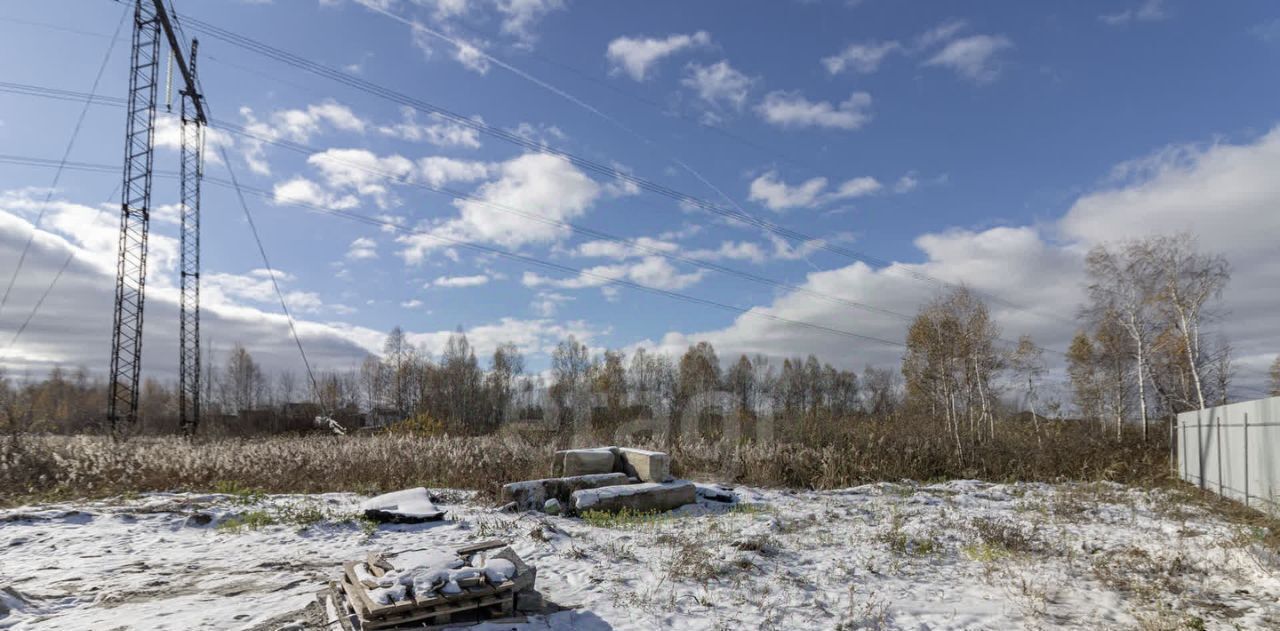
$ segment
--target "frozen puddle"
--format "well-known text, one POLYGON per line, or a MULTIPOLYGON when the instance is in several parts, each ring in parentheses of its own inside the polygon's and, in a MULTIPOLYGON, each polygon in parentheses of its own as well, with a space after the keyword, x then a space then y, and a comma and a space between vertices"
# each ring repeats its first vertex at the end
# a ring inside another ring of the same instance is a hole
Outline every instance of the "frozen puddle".
POLYGON ((1280 570, 1250 532, 1165 493, 1108 485, 992 485, 971 480, 932 485, 877 484, 827 492, 796 492, 737 488, 742 501, 737 507, 707 498, 660 519, 587 521, 534 514, 502 515, 456 491, 435 491, 448 515, 442 522, 369 526, 353 521, 363 497, 349 494, 250 497, 154 493, 133 499, 34 506, 0 511, 0 629, 276 629, 290 621, 315 622, 305 609, 326 580, 338 577, 343 562, 375 549, 405 550, 500 538, 510 540, 521 557, 538 567, 538 588, 551 601, 571 609, 515 627, 531 629, 684 629, 855 628, 930 629, 1017 628, 1280 628, 1280 570))

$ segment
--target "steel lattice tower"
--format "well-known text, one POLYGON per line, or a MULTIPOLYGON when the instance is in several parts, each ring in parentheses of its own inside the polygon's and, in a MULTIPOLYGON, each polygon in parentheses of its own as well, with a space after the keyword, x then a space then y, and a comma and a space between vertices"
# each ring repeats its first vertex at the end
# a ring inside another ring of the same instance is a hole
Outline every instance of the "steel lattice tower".
MULTIPOLYGON (((179 396, 180 424, 183 432, 189 436, 193 435, 200 421, 201 409, 200 292, 200 218, 201 180, 203 175, 204 123, 196 114, 195 104, 202 96, 188 88, 181 91, 181 158, 180 181, 181 215, 181 283, 179 353, 179 396)), ((190 53, 190 72, 194 80, 197 76, 196 63, 198 40, 193 40, 190 53)))
POLYGON ((138 0, 135 5, 130 77, 127 110, 120 232, 107 418, 113 436, 122 430, 121 424, 130 427, 136 422, 142 339, 147 247, 154 147, 153 143, 161 24, 155 5, 144 0, 138 0))

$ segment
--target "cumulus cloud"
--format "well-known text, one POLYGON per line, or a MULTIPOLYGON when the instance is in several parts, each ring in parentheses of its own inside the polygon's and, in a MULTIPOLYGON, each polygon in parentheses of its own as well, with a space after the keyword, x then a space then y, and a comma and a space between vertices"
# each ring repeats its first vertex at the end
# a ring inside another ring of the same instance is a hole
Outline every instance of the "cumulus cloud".
MULTIPOLYGON (((118 229, 118 220, 113 213, 55 198, 51 204, 44 225, 36 231, 24 274, 17 279, 11 298, 13 305, 32 305, 67 258, 72 257, 59 282, 16 345, 0 349, 0 366, 11 373, 38 376, 55 367, 86 366, 93 374, 102 375, 107 367, 115 268, 111 232, 118 229)), ((234 343, 243 343, 267 373, 303 370, 297 351, 266 271, 259 269, 239 274, 209 270, 202 299, 202 328, 206 341, 204 351, 211 361, 222 362, 234 343)), ((317 293, 296 286, 299 281, 291 273, 276 272, 292 308, 304 317, 296 318, 296 329, 316 370, 346 370, 370 354, 379 352, 386 332, 346 322, 309 320, 305 311, 349 315, 355 311, 348 306, 323 302, 317 293)), ((177 361, 178 292, 174 280, 176 273, 176 241, 152 230, 142 373, 149 378, 176 379, 177 361)), ((528 355, 546 353, 568 334, 589 341, 600 331, 582 321, 558 322, 548 319, 503 318, 463 327, 478 355, 491 354, 498 344, 512 340, 528 355)), ((0 260, 16 257, 33 227, 27 218, 43 199, 29 191, 0 192, 0 260)), ((410 341, 430 353, 440 353, 454 328, 407 332, 410 341)), ((22 319, 16 310, 0 319, 0 338, 7 345, 22 319)), ((404 308, 420 308, 421 301, 407 300, 404 308)))
POLYGON ((1121 26, 1136 22, 1150 22, 1163 20, 1168 17, 1165 7, 1165 0, 1143 0, 1140 5, 1116 13, 1099 15, 1099 20, 1105 24, 1112 26, 1121 26))
POLYGON ((337 209, 350 209, 360 206, 359 199, 352 195, 341 195, 331 192, 315 182, 303 177, 295 177, 288 180, 276 183, 273 187, 273 200, 276 204, 283 205, 298 204, 337 209))
MULTIPOLYGON (((434 113, 429 117, 433 122, 426 124, 417 121, 417 111, 406 106, 402 111, 402 122, 378 127, 378 132, 383 135, 414 142, 424 142, 441 147, 461 147, 474 149, 480 147, 479 132, 476 128, 446 120, 434 113)), ((476 117, 477 122, 483 123, 482 119, 476 117)))
POLYGON ((741 111, 753 81, 750 77, 731 67, 726 59, 707 66, 691 62, 687 67, 687 73, 680 83, 696 92, 700 100, 714 107, 723 107, 741 111))
POLYGON ((619 37, 610 42, 606 51, 606 57, 612 65, 614 72, 624 72, 636 81, 644 81, 649 75, 651 69, 663 59, 685 50, 711 45, 710 35, 703 30, 690 34, 673 34, 663 38, 639 37, 619 37))
POLYGON ((563 0, 496 0, 496 8, 502 16, 502 32, 515 36, 519 42, 529 45, 536 37, 532 29, 546 14, 565 8, 563 0))
POLYGON ((1013 47, 1013 43, 1005 36, 979 34, 962 38, 951 41, 923 64, 927 66, 948 68, 964 78, 975 83, 989 83, 997 78, 1001 69, 999 52, 1013 47))
POLYGON ((347 106, 328 99, 321 103, 309 105, 305 108, 278 110, 269 114, 265 120, 259 120, 250 107, 241 107, 240 113, 245 122, 244 127, 249 135, 242 140, 241 147, 245 161, 256 174, 271 175, 271 168, 265 157, 265 144, 281 140, 305 143, 327 126, 340 131, 363 133, 368 125, 347 106))
POLYGON ((530 305, 534 312, 543 317, 550 317, 554 316, 562 305, 575 299, 571 296, 557 292, 545 291, 541 291, 536 294, 534 299, 530 305))
POLYGON ((714 261, 719 260, 741 260, 759 264, 768 260, 770 254, 757 243, 746 241, 725 241, 715 248, 707 248, 691 250, 686 254, 689 258, 714 261))
POLYGON ((496 166, 497 179, 481 185, 471 198, 453 202, 459 213, 457 217, 431 227, 427 233, 402 236, 399 241, 405 246, 400 255, 409 263, 421 262, 428 252, 447 246, 450 241, 491 243, 507 248, 517 248, 525 244, 557 242, 571 233, 567 226, 538 222, 510 211, 515 209, 523 213, 563 222, 582 216, 601 195, 602 187, 563 158, 543 153, 528 153, 496 166))
POLYGON ((530 288, 549 287, 564 289, 576 289, 604 287, 614 280, 625 280, 649 287, 666 290, 676 290, 683 289, 699 282, 706 275, 706 270, 701 269, 683 274, 665 258, 658 256, 646 256, 635 262, 596 266, 583 270, 578 276, 559 279, 546 277, 532 272, 525 272, 521 283, 530 288))
POLYGON ((749 199, 761 203, 770 209, 779 212, 794 208, 813 208, 826 203, 860 197, 876 193, 883 188, 879 181, 872 177, 866 176, 852 178, 843 182, 833 191, 827 193, 828 181, 825 177, 815 177, 795 185, 790 185, 780 180, 777 171, 769 171, 754 179, 750 184, 749 199))
POLYGON ((335 148, 313 154, 307 158, 307 163, 319 171, 327 187, 333 191, 349 191, 364 197, 371 197, 380 208, 386 208, 394 204, 388 184, 395 181, 408 181, 415 174, 415 164, 410 160, 399 155, 379 156, 365 149, 339 149, 335 148))
POLYGON ((891 54, 903 48, 897 41, 891 41, 860 43, 850 44, 839 53, 822 59, 821 63, 831 75, 836 75, 848 70, 861 74, 867 74, 874 73, 885 59, 891 54))
POLYGON ((754 179, 750 184, 749 199, 763 204, 772 210, 780 211, 798 207, 814 207, 820 195, 826 188, 828 180, 824 177, 816 177, 796 185, 789 185, 780 180, 776 171, 769 171, 754 179))
POLYGON ((813 127, 848 130, 855 130, 866 124, 871 118, 870 109, 872 101, 870 94, 863 92, 855 92, 847 99, 836 105, 826 101, 810 101, 798 92, 775 91, 769 93, 757 107, 757 111, 765 121, 783 128, 806 128, 813 127))
POLYGON ((679 251, 679 245, 670 241, 648 237, 640 237, 629 241, 594 240, 581 243, 573 252, 575 256, 583 257, 623 259, 651 255, 658 252, 667 253, 674 253, 679 251))
MULTIPOLYGON (((154 131, 154 144, 156 148, 177 151, 181 151, 182 134, 180 117, 170 114, 159 113, 156 117, 154 131)), ((206 127, 204 131, 205 135, 204 160, 209 163, 220 165, 222 161, 219 147, 229 149, 234 147, 234 139, 228 134, 220 130, 206 127)))
POLYGON ((345 257, 352 260, 364 260, 378 258, 376 241, 367 237, 360 237, 352 241, 345 257))
POLYGON ((482 286, 490 282, 490 277, 483 274, 478 275, 460 276, 441 276, 432 281, 431 286, 447 288, 461 288, 482 286))
POLYGON ((431 156, 419 160, 417 164, 418 172, 423 181, 432 186, 443 186, 452 182, 472 182, 488 178, 497 165, 490 163, 462 160, 447 157, 431 156))
POLYGON ((931 47, 951 40, 968 27, 968 23, 963 20, 952 19, 943 22, 937 26, 923 33, 917 37, 915 42, 916 48, 922 49, 931 47))
MULTIPOLYGON (((1251 142, 1170 148, 1116 169, 1121 179, 1081 196, 1056 223, 1039 226, 1011 226, 980 230, 947 230, 920 235, 915 241, 923 261, 873 268, 861 262, 809 274, 802 287, 910 315, 941 288, 918 279, 926 275, 951 283, 964 283, 982 294, 1003 299, 987 301, 1006 339, 1029 333, 1040 345, 1064 351, 1076 329, 1059 314, 1072 314, 1083 300, 1083 254, 1095 244, 1176 231, 1191 231, 1205 250, 1225 254, 1233 265, 1234 275, 1223 301, 1228 315, 1216 326, 1236 347, 1237 384, 1260 388, 1280 342, 1273 320, 1280 301, 1269 289, 1280 268, 1272 236, 1280 227, 1280 179, 1273 177, 1280 168, 1280 130, 1279 126, 1251 142)), ((694 341, 710 340, 724 356, 757 352, 779 357, 813 353, 854 369, 864 364, 897 365, 902 350, 891 345, 852 341, 745 314, 726 327, 698 332, 676 331, 643 344, 678 352, 694 341), (833 343, 843 350, 832 354, 833 343)), ((891 316, 868 312, 859 314, 851 326, 850 309, 799 291, 782 295, 756 311, 841 328, 895 342, 904 339, 906 322, 891 316)))

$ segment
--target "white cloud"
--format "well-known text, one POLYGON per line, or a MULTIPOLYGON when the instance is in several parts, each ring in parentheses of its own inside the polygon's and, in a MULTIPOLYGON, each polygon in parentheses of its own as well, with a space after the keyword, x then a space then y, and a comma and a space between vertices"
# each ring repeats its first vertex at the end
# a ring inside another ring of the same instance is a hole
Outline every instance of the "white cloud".
POLYGON ((1143 0, 1141 4, 1136 7, 1128 9, 1112 14, 1099 15, 1099 20, 1110 26, 1120 26, 1135 22, 1148 22, 1164 20, 1168 17, 1165 8, 1165 0, 1143 0))
POLYGON ((320 171, 328 188, 335 191, 353 191, 362 197, 371 197, 380 208, 386 208, 393 204, 387 181, 407 181, 415 174, 415 165, 411 160, 398 155, 381 157, 366 149, 329 149, 307 157, 307 163, 320 171))
POLYGON ((411 300, 402 301, 400 304, 401 307, 407 309, 415 309, 424 305, 423 301, 416 299, 409 299, 411 300))
POLYGON ((358 198, 352 195, 337 195, 325 189, 309 179, 302 177, 296 177, 286 181, 276 183, 273 188, 273 199, 276 204, 283 205, 297 204, 314 206, 322 208, 343 209, 355 208, 360 205, 358 198))
POLYGON ((749 199, 763 204, 771 210, 780 211, 798 207, 813 207, 828 184, 825 177, 815 177, 793 187, 778 179, 777 171, 769 171, 754 179, 750 184, 749 199))
POLYGON ((467 14, 476 2, 473 0, 414 0, 419 4, 433 8, 432 16, 438 20, 445 20, 467 14))
POLYGON ((242 149, 245 161, 254 172, 263 175, 271 175, 270 166, 265 157, 265 144, 282 140, 306 143, 326 125, 340 131, 364 133, 367 123, 346 106, 331 100, 327 100, 321 103, 309 105, 304 109, 289 109, 272 112, 266 120, 259 120, 250 107, 242 107, 239 112, 246 122, 244 127, 251 136, 242 139, 242 149))
POLYGON ((454 50, 454 59, 466 68, 483 75, 487 73, 490 67, 490 60, 483 50, 484 42, 477 40, 454 39, 457 44, 454 50))
POLYGON ((875 193, 881 190, 882 186, 879 181, 872 177, 865 176, 850 179, 842 183, 835 192, 833 192, 829 198, 831 200, 840 200, 861 197, 875 193))
MULTIPOLYGON (((55 366, 86 366, 94 376, 106 371, 111 322, 109 317, 113 296, 115 265, 113 232, 118 231, 118 219, 113 213, 56 199, 49 206, 44 227, 37 230, 27 261, 27 272, 18 277, 11 297, 13 304, 30 305, 43 293, 51 276, 59 270, 68 254, 73 256, 60 281, 17 344, 0 350, 0 365, 13 374, 42 375, 55 366)), ((244 343, 267 374, 302 370, 298 351, 264 269, 236 275, 209 270, 202 298, 202 329, 207 341, 204 352, 214 363, 221 363, 234 343, 244 343)), ((296 315, 296 330, 315 370, 347 370, 370 353, 379 353, 386 332, 344 322, 319 322, 305 318, 305 312, 325 311, 348 316, 354 309, 342 304, 324 304, 316 293, 296 286, 299 280, 286 272, 276 274, 296 315)), ((163 379, 176 379, 178 290, 175 285, 177 244, 170 237, 152 232, 146 320, 142 374, 163 379)), ((600 332, 583 321, 557 322, 547 319, 505 318, 464 327, 478 355, 489 355, 500 342, 513 341, 527 354, 545 354, 568 334, 589 341, 600 332)), ((44 196, 24 191, 0 192, 0 260, 16 257, 33 227, 24 217, 37 210, 44 196)), ((438 354, 454 330, 452 326, 438 331, 409 331, 410 342, 438 354)), ((7 314, 0 322, 0 339, 9 340, 21 318, 7 314)), ((422 307, 411 300, 405 302, 406 308, 422 307)))
MULTIPOLYGON (((403 122, 378 127, 378 132, 384 135, 415 142, 423 142, 442 147, 452 147, 479 148, 481 144, 479 138, 479 131, 475 128, 441 118, 438 114, 433 113, 430 117, 433 122, 429 124, 423 124, 417 121, 416 110, 407 107, 402 110, 403 122)), ((483 123, 482 119, 476 117, 477 122, 483 123)))
POLYGON ((536 294, 534 299, 530 305, 534 312, 543 317, 553 317, 564 303, 574 300, 574 297, 562 293, 541 291, 536 294))
POLYGON ((700 269, 694 272, 682 273, 664 258, 657 256, 646 256, 636 262, 597 266, 584 270, 576 277, 557 279, 542 276, 532 272, 525 272, 521 280, 525 286, 533 288, 546 286, 564 289, 581 289, 607 286, 612 280, 626 280, 649 287, 666 290, 679 290, 695 284, 705 276, 706 270, 700 269))
POLYGON ((485 285, 490 281, 490 277, 483 274, 478 275, 460 276, 441 276, 435 279, 430 286, 449 288, 456 288, 475 287, 485 285))
POLYGON ((536 38, 532 28, 548 13, 565 8, 563 0, 496 0, 496 6, 499 12, 503 16, 502 27, 503 32, 515 36, 518 40, 526 45, 530 44, 536 38))
MULTIPOLYGON (((182 134, 181 123, 179 116, 170 114, 158 113, 155 119, 154 136, 154 145, 158 148, 176 151, 181 151, 182 134)), ((205 135, 205 143, 204 158, 206 162, 214 164, 222 164, 222 159, 218 147, 229 149, 234 148, 234 140, 230 135, 220 130, 206 127, 204 131, 205 135)))
POLYGON ((911 191, 918 187, 919 183, 918 177, 913 173, 908 173, 900 177, 894 185, 894 193, 906 193, 911 191))
MULTIPOLYGON (((859 262, 837 269, 809 274, 802 287, 910 315, 939 290, 934 284, 913 279, 913 275, 927 275, 953 283, 964 283, 983 294, 998 296, 1025 309, 989 299, 990 308, 1006 339, 1029 333, 1040 345, 1064 351, 1076 329, 1058 314, 1072 314, 1083 300, 1083 255, 1095 244, 1185 230, 1197 235, 1201 249, 1226 255, 1233 267, 1233 279, 1224 297, 1225 317, 1216 327, 1226 334, 1237 351, 1237 383, 1260 388, 1280 342, 1274 323, 1280 295, 1269 290, 1280 269, 1273 236, 1280 230, 1280 177, 1280 126, 1251 142, 1165 149, 1115 170, 1124 179, 1079 197, 1057 224, 943 231, 921 235, 914 242, 924 256, 921 263, 895 263, 877 270, 859 262)), ((701 332, 672 332, 650 346, 682 351, 692 341, 708 340, 723 356, 759 352, 780 357, 814 353, 855 369, 866 363, 889 366, 898 364, 902 350, 893 346, 849 340, 751 316, 740 316, 728 327, 701 332)), ((755 309, 772 315, 811 322, 895 341, 904 340, 906 321, 882 314, 861 312, 852 321, 850 308, 800 292, 791 292, 755 309)))
POLYGON ((373 239, 366 237, 360 237, 352 241, 345 257, 352 260, 360 260, 373 259, 378 257, 377 250, 377 243, 373 239))
MULTIPOLYGON (((272 281, 272 272, 266 269, 255 269, 245 274, 219 273, 202 273, 201 278, 202 298, 214 304, 221 303, 232 304, 239 301, 253 302, 264 306, 277 305, 279 299, 272 281)), ((309 291, 294 290, 284 292, 286 301, 291 310, 303 313, 313 313, 325 306, 317 293, 309 291)), ((283 288, 296 280, 295 276, 277 269, 274 273, 275 282, 283 288)))
POLYGON ((667 253, 673 253, 679 251, 679 246, 669 241, 647 237, 638 237, 629 243, 621 241, 603 240, 595 240, 582 243, 574 251, 575 256, 583 257, 625 259, 651 255, 658 252, 667 253))
POLYGON ((730 66, 726 59, 711 65, 692 63, 687 66, 687 73, 680 83, 695 91, 701 100, 715 108, 726 107, 741 111, 754 80, 730 66))
POLYGON ((774 91, 769 93, 757 107, 757 111, 767 122, 785 128, 804 128, 813 127, 855 130, 866 124, 871 118, 869 111, 872 101, 870 94, 863 92, 855 92, 847 99, 836 106, 826 101, 811 102, 797 92, 774 91))
POLYGON ((982 35, 974 35, 951 41, 932 57, 923 65, 949 68, 964 78, 976 83, 990 83, 1000 74, 1001 65, 997 57, 1000 52, 1013 46, 1012 42, 1004 36, 982 35))
POLYGON ((901 50, 902 46, 896 41, 874 42, 849 45, 839 53, 822 59, 820 63, 833 75, 849 70, 863 74, 874 73, 885 59, 893 52, 901 50))
POLYGON ((860 197, 876 193, 883 188, 879 181, 872 177, 866 176, 852 178, 843 182, 832 192, 827 193, 828 180, 824 177, 815 177, 796 185, 790 185, 780 180, 776 171, 769 171, 756 178, 751 182, 749 190, 749 199, 763 204, 770 209, 779 212, 798 207, 813 208, 829 202, 860 197))
POLYGON ((683 50, 710 45, 710 35, 704 31, 699 31, 692 34, 675 34, 662 38, 619 37, 610 42, 606 51, 606 58, 612 63, 614 72, 625 72, 636 81, 643 81, 647 78, 652 67, 664 58, 675 54, 683 50))
POLYGON ((686 253, 689 258, 701 260, 743 260, 758 264, 767 261, 770 255, 759 244, 745 241, 740 242, 730 241, 724 241, 716 249, 697 249, 686 253))
POLYGON ((443 186, 451 182, 471 182, 488 178, 497 165, 482 162, 461 160, 446 157, 430 156, 419 160, 417 165, 419 174, 425 183, 436 187, 443 186))
POLYGON ((916 38, 916 48, 928 48, 941 43, 951 40, 969 25, 963 20, 948 20, 925 32, 916 38))
MULTIPOLYGON (((598 330, 580 320, 560 323, 547 319, 526 320, 509 317, 504 317, 493 323, 465 327, 465 334, 478 356, 484 357, 492 354, 499 344, 511 341, 526 355, 549 354, 559 342, 569 335, 588 343, 599 334, 598 330)), ((432 354, 439 354, 445 347, 450 336, 455 333, 451 329, 426 333, 408 333, 407 338, 413 344, 432 354)))
POLYGON ((774 248, 772 257, 781 260, 806 260, 827 245, 827 240, 820 239, 805 240, 797 244, 780 236, 771 234, 769 238, 774 248))
POLYGON ((482 185, 474 194, 477 199, 455 200, 460 216, 433 227, 428 234, 405 235, 398 240, 406 246, 401 253, 406 262, 419 263, 428 252, 449 245, 434 236, 457 241, 492 243, 508 248, 516 248, 526 244, 557 242, 571 233, 567 226, 534 221, 511 210, 560 222, 569 221, 584 214, 601 194, 602 187, 563 158, 541 153, 528 153, 503 163, 497 167, 498 179, 482 185))

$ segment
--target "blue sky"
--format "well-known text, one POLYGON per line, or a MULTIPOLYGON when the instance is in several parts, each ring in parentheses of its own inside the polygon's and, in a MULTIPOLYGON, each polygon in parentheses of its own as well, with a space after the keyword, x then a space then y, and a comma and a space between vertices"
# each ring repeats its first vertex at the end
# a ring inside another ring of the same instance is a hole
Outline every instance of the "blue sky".
MULTIPOLYGON (((304 340, 328 366, 352 366, 393 325, 402 325, 429 351, 457 326, 471 332, 483 351, 507 337, 523 345, 536 369, 559 336, 574 332, 596 348, 644 345, 676 350, 696 339, 710 339, 725 353, 808 354, 847 366, 895 362, 900 349, 597 283, 604 275, 865 335, 901 340, 904 322, 816 297, 816 292, 908 314, 939 290, 921 275, 974 286, 1002 300, 995 310, 1007 338, 1029 333, 1050 348, 1065 348, 1080 290, 1080 258, 1091 244, 1157 231, 1192 230, 1206 248, 1228 253, 1237 269, 1221 330, 1234 343, 1247 381, 1280 350, 1280 336, 1264 316, 1278 301, 1258 289, 1280 258, 1262 235, 1276 224, 1279 117, 1280 8, 1273 3, 1128 0, 1112 2, 588 2, 568 0, 278 0, 247 2, 177 1, 179 12, 529 139, 822 240, 778 245, 771 235, 486 135, 272 61, 186 25, 200 40, 200 73, 214 119, 310 147, 308 156, 214 129, 240 179, 275 196, 248 199, 270 254, 303 324, 304 340), (307 211, 297 200, 399 222, 405 227, 594 271, 595 276, 576 277, 307 211), (656 251, 742 270, 806 289, 789 292, 654 255, 656 251), (527 218, 528 213, 643 242, 642 252, 527 218), (485 200, 471 203, 381 178, 370 169, 485 200), (895 264, 869 266, 820 248, 824 243, 895 264)), ((7 340, 67 252, 76 262, 28 333, 0 357, 13 370, 38 370, 53 364, 102 366, 107 358, 112 211, 96 214, 119 176, 67 170, 36 233, 31 264, 0 319, 0 338, 7 340)), ((204 198, 204 262, 210 342, 217 351, 242 341, 274 368, 296 365, 242 214, 229 190, 210 184, 204 198)), ((0 81, 88 92, 125 7, 107 0, 61 0, 8 6, 0 20, 0 81)), ((0 92, 0 154, 57 159, 62 153, 82 104, 0 92)), ((52 169, 0 164, 0 261, 12 270, 53 178, 52 169)), ((170 371, 176 226, 161 207, 156 219, 146 366, 158 376, 170 371)), ((123 113, 119 107, 94 106, 72 148, 73 161, 120 165, 123 113)), ((97 93, 123 98, 127 81, 127 23, 97 93)), ((156 168, 176 170, 175 129, 161 121, 156 168)), ((176 181, 157 177, 155 207, 176 201, 176 181)), ((210 177, 227 178, 226 167, 211 157, 210 177)))

